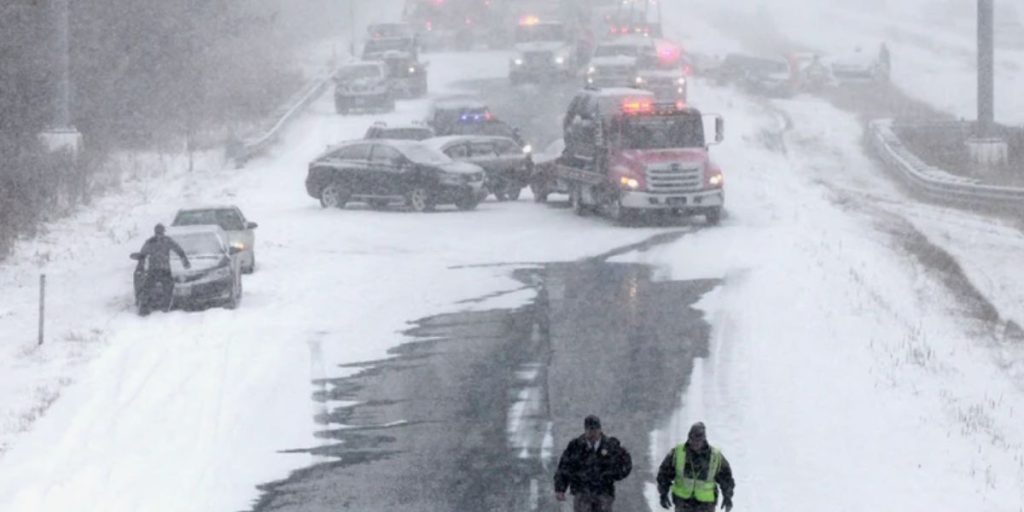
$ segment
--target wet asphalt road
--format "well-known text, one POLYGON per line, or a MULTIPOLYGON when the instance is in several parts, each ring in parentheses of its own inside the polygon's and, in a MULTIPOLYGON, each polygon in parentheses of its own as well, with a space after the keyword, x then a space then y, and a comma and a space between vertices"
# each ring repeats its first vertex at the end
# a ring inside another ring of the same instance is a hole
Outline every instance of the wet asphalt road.
POLYGON ((495 511, 558 510, 551 486, 554 465, 565 443, 582 432, 582 417, 593 412, 602 416, 606 432, 619 438, 633 454, 636 471, 618 486, 617 511, 651 510, 642 498, 644 482, 650 478, 648 434, 671 413, 688 381, 693 359, 706 353, 709 328, 691 305, 718 284, 714 281, 652 282, 650 267, 593 260, 516 272, 518 278, 539 292, 536 301, 519 309, 449 314, 419 320, 408 333, 418 340, 394 349, 395 358, 360 365, 362 371, 351 377, 327 381, 317 400, 359 402, 356 406, 334 407, 321 419, 326 445, 313 451, 332 460, 298 472, 286 480, 266 485, 256 510, 320 511, 361 510, 495 511), (544 450, 544 436, 553 438, 554 450, 544 450))
MULTIPOLYGON (((581 434, 583 416, 598 413, 608 434, 619 438, 633 456, 635 472, 617 486, 617 512, 652 510, 642 497, 654 463, 649 460, 649 433, 666 420, 686 387, 694 358, 706 354, 709 328, 692 305, 719 283, 713 281, 653 282, 649 266, 607 263, 609 256, 676 240, 690 230, 683 228, 594 258, 515 272, 516 278, 537 291, 537 300, 519 309, 450 314, 418 320, 408 333, 417 340, 393 349, 393 359, 359 364, 355 376, 318 382, 322 391, 313 396, 326 411, 318 419, 323 446, 311 450, 326 461, 293 474, 288 479, 261 486, 262 497, 253 510, 313 512, 347 510, 499 511, 558 510, 551 483, 558 456, 570 439, 581 434)), ((561 114, 579 85, 574 82, 510 87, 505 80, 473 83, 497 115, 520 127, 530 142, 540 149, 560 136, 561 114)))

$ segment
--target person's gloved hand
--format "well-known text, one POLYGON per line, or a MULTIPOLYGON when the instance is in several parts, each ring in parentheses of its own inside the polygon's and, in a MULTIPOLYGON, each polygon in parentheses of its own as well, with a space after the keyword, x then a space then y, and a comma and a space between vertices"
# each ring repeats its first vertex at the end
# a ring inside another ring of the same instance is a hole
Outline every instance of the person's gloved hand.
POLYGON ((723 500, 722 505, 722 509, 726 511, 726 512, 730 512, 732 510, 733 506, 732 502, 731 497, 724 497, 723 500))
POLYGON ((661 507, 667 510, 671 509, 673 505, 671 500, 668 494, 661 494, 660 499, 660 503, 661 507))

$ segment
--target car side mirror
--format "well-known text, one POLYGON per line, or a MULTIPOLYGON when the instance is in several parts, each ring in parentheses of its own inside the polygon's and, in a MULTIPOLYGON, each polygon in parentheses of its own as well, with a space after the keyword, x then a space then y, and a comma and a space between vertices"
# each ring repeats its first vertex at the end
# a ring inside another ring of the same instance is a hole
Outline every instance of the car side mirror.
POLYGON ((720 143, 724 141, 724 132, 725 128, 724 124, 724 120, 721 116, 715 117, 715 142, 716 144, 720 143))
POLYGON ((247 222, 246 227, 248 229, 255 229, 259 227, 258 223, 249 221, 251 222, 247 222))
POLYGON ((143 255, 141 253, 135 252, 130 254, 130 259, 137 261, 139 261, 143 259, 143 255))

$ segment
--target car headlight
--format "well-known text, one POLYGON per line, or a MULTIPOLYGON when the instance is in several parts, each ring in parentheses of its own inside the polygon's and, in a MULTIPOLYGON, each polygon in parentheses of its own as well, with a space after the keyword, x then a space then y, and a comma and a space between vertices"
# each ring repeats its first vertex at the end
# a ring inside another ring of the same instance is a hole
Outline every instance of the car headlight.
POLYGON ((213 269, 209 272, 206 277, 211 280, 218 279, 224 279, 228 278, 232 276, 232 269, 228 266, 224 266, 213 269))
POLYGON ((411 66, 408 68, 408 72, 411 74, 417 73, 416 72, 416 68, 415 66, 411 66))
POLYGON ((523 153, 528 154, 532 153, 532 146, 529 144, 525 144, 522 149, 523 153))
POLYGON ((634 178, 631 178, 623 175, 620 179, 620 185, 627 188, 636 190, 635 189, 639 188, 639 181, 634 178))
POLYGON ((556 56, 554 59, 555 64, 562 65, 565 63, 565 58, 562 56, 556 56))
POLYGON ((596 69, 594 66, 590 66, 587 71, 588 74, 592 74, 596 73, 596 69))
POLYGON ((640 85, 644 84, 645 81, 643 77, 637 76, 635 79, 635 83, 638 85, 640 85))
POLYGON ((239 251, 243 251, 247 248, 243 242, 233 242, 231 245, 232 248, 234 248, 239 251))
POLYGON ((515 65, 519 66, 523 65, 523 61, 524 62, 522 58, 517 58, 513 61, 515 65))

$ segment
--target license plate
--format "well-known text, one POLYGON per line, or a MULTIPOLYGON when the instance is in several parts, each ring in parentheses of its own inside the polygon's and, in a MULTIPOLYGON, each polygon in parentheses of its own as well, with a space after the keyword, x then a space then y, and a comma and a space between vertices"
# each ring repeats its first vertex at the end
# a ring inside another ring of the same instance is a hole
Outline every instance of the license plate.
POLYGON ((687 197, 671 197, 667 199, 666 203, 670 205, 687 205, 687 197))

